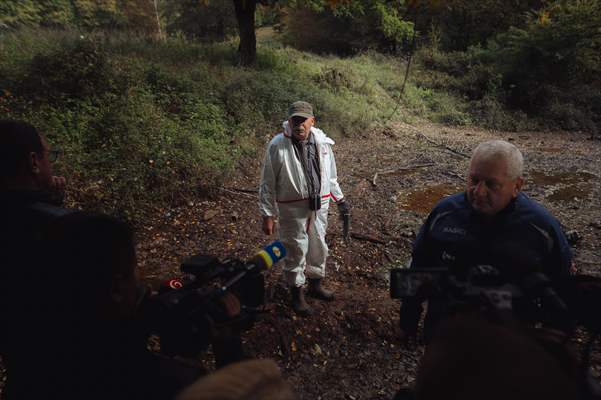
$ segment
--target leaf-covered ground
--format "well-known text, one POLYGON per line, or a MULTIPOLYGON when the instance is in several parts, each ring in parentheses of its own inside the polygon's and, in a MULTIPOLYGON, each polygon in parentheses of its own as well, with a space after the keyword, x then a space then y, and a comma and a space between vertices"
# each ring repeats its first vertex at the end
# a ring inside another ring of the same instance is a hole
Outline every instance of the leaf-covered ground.
MULTIPOLYGON (((328 241, 331 251, 327 272, 327 286, 336 290, 337 299, 331 303, 311 302, 317 313, 306 319, 295 317, 288 307, 289 296, 277 267, 268 273, 268 312, 245 336, 246 349, 252 356, 276 359, 300 399, 390 399, 398 388, 413 382, 418 360, 423 351, 421 345, 400 346, 397 339, 398 303, 388 297, 387 272, 391 266, 407 263, 411 241, 431 207, 443 196, 462 190, 470 152, 479 141, 498 137, 511 141, 523 151, 526 164, 526 192, 549 208, 559 219, 567 231, 576 230, 581 238, 574 247, 577 263, 582 272, 601 274, 601 251, 598 247, 601 235, 600 176, 601 142, 589 140, 585 134, 555 132, 509 133, 458 129, 424 123, 417 125, 400 125, 376 131, 354 139, 340 139, 335 147, 340 183, 352 206, 354 239, 348 245, 341 239, 341 227, 332 206, 328 241)), ((180 209, 162 210, 140 233, 139 251, 142 268, 148 279, 160 279, 172 273, 184 256, 199 252, 221 256, 246 258, 271 240, 261 233, 256 193, 261 156, 253 160, 245 160, 239 167, 237 176, 224 186, 215 199, 192 202, 180 209)), ((601 361, 596 348, 593 358, 593 372, 598 377, 601 361)))
MULTIPOLYGON (((512 141, 523 151, 526 162, 526 192, 549 208, 559 219, 567 231, 576 230, 581 238, 574 247, 577 264, 582 272, 601 275, 601 215, 600 210, 601 142, 589 140, 584 134, 555 132, 509 133, 458 129, 424 123, 416 125, 400 125, 371 132, 363 137, 339 140, 335 147, 341 186, 352 205, 354 238, 348 245, 341 239, 341 227, 332 206, 328 241, 331 251, 327 272, 327 286, 336 290, 337 298, 332 304, 310 300, 316 311, 314 316, 304 319, 294 316, 288 305, 289 296, 277 266, 267 274, 267 313, 244 337, 246 349, 251 356, 276 360, 300 399, 391 399, 398 388, 412 383, 423 347, 419 345, 401 346, 397 339, 398 301, 389 299, 387 277, 391 266, 405 264, 409 258, 411 241, 431 207, 443 196, 462 190, 470 152, 478 142, 491 138, 501 138, 512 141)), ((230 257, 247 258, 271 240, 261 233, 256 191, 258 183, 261 156, 240 162, 236 176, 224 185, 213 199, 191 200, 180 208, 160 209, 140 227, 138 234, 138 253, 142 275, 149 281, 158 281, 175 274, 182 258, 197 253, 213 254, 223 258, 230 257)), ((597 379, 601 374, 601 356, 597 345, 593 351, 592 368, 597 379)), ((586 332, 581 332, 572 343, 578 347, 586 337, 586 332)), ((211 368, 211 354, 202 361, 211 368)))

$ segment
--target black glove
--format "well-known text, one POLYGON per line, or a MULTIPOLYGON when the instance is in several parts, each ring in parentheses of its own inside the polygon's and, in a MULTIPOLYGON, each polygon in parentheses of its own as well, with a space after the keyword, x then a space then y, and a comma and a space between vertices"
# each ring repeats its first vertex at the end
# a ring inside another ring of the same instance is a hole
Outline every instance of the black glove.
POLYGON ((341 216, 350 214, 350 207, 349 203, 345 200, 341 200, 341 201, 336 203, 337 205, 338 211, 341 216))
POLYGON ((350 221, 351 218, 350 213, 350 208, 349 203, 343 200, 337 203, 340 219, 343 223, 342 232, 344 240, 348 243, 350 236, 350 228, 351 230, 350 221))

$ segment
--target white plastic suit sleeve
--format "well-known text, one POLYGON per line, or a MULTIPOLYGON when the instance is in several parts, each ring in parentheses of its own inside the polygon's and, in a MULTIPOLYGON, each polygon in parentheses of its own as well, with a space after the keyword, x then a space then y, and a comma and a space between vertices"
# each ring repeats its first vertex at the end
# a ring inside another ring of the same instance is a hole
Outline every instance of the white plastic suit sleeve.
POLYGON ((271 151, 273 146, 268 146, 264 159, 261 173, 261 177, 259 191, 259 208, 262 216, 276 216, 277 212, 275 192, 276 192, 276 173, 273 167, 271 151))
POLYGON ((330 145, 329 157, 330 163, 330 192, 334 201, 340 201, 344 196, 337 180, 337 171, 335 159, 333 151, 330 145))

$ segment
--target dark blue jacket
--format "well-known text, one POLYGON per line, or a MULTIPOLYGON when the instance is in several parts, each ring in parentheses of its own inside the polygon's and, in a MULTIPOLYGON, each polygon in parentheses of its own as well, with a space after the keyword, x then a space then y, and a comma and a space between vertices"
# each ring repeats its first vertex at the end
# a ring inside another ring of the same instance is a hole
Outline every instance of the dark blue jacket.
MULTIPOLYGON (((507 279, 518 278, 528 272, 542 271, 552 280, 558 280, 568 276, 572 260, 572 254, 559 223, 546 209, 523 193, 519 193, 516 199, 491 219, 487 219, 472 208, 465 193, 460 193, 445 198, 437 204, 421 228, 414 244, 411 268, 447 268, 454 274, 462 278, 470 267, 478 265, 491 265, 497 268, 507 279)), ((401 308, 401 327, 406 333, 415 334, 422 306, 416 301, 405 301, 401 308)))

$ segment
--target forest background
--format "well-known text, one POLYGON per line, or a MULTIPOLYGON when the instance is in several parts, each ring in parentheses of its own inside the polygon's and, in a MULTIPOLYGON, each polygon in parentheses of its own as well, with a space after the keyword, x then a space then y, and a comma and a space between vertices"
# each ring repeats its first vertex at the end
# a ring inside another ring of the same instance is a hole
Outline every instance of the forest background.
POLYGON ((334 137, 363 135, 392 121, 410 122, 421 119, 453 125, 472 125, 492 129, 518 131, 559 128, 596 136, 601 128, 601 2, 594 0, 486 0, 478 1, 456 0, 283 0, 279 1, 159 0, 6 0, 0 3, 0 117, 26 119, 46 133, 65 154, 57 168, 71 179, 73 205, 104 211, 138 222, 159 208, 188 201, 198 195, 210 196, 247 157, 259 157, 265 143, 278 130, 289 103, 300 98, 314 103, 320 126, 334 137))

